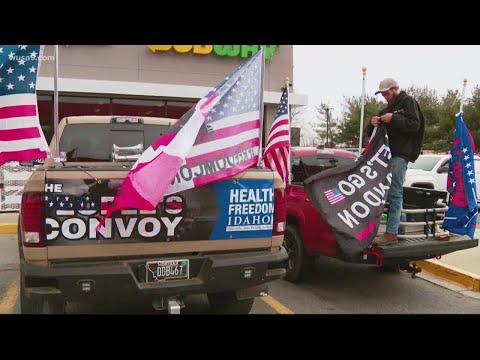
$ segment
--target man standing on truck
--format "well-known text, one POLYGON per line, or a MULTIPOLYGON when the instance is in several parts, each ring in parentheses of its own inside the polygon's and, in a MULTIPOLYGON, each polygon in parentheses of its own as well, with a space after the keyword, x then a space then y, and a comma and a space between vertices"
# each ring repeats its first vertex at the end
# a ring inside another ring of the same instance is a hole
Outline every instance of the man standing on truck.
POLYGON ((386 78, 379 83, 379 90, 375 92, 375 95, 381 93, 387 102, 387 106, 378 115, 373 117, 370 124, 367 127, 367 135, 371 136, 374 128, 380 124, 386 126, 392 158, 390 159, 392 178, 389 194, 389 208, 386 232, 380 236, 376 237, 373 242, 374 245, 383 246, 398 243, 397 237, 403 203, 403 184, 407 168, 408 162, 414 162, 420 154, 423 145, 424 137, 425 121, 418 102, 404 91, 400 91, 397 81, 392 78, 386 78))

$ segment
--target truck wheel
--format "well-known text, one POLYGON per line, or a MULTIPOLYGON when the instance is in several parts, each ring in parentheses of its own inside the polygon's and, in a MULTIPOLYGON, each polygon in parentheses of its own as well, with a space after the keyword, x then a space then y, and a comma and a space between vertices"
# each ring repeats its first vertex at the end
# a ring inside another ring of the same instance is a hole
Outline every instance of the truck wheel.
POLYGON ((247 314, 251 311, 254 302, 254 298, 238 300, 236 297, 235 292, 222 292, 220 293, 211 293, 207 294, 211 309, 212 313, 217 314, 247 314))
POLYGON ((312 273, 314 262, 314 258, 308 255, 305 250, 302 239, 297 228, 287 224, 284 236, 284 245, 287 251, 289 257, 286 272, 286 280, 295 283, 305 279, 312 273))

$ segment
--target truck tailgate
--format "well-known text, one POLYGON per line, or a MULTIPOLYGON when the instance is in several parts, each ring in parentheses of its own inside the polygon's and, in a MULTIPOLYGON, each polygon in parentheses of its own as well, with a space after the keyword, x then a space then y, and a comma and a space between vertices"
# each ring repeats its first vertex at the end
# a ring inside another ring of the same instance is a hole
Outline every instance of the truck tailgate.
POLYGON ((283 237, 272 234, 274 209, 274 177, 269 173, 270 179, 265 179, 265 174, 258 172, 262 177, 246 174, 241 180, 237 179, 225 180, 201 187, 166 196, 155 210, 149 211, 131 209, 115 212, 97 232, 97 226, 106 212, 106 209, 113 200, 126 172, 122 171, 93 169, 50 170, 46 172, 45 197, 45 230, 49 260, 58 259, 119 256, 127 254, 131 256, 174 253, 211 252, 254 249, 267 249, 273 246, 280 247, 283 237))
POLYGON ((471 239, 467 236, 453 235, 453 233, 448 241, 440 241, 433 238, 409 239, 399 240, 397 244, 377 247, 381 252, 383 260, 403 259, 416 260, 432 258, 450 253, 456 251, 472 248, 478 246, 478 239, 471 239))

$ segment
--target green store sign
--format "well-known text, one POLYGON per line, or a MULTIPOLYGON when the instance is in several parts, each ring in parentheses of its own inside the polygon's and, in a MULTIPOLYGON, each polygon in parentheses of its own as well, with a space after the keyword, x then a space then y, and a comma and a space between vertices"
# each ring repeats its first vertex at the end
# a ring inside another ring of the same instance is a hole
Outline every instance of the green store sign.
MULTIPOLYGON (((192 52, 197 55, 204 55, 213 54, 217 56, 230 57, 237 57, 246 58, 255 55, 260 49, 260 45, 147 45, 152 52, 163 52, 172 50, 181 53, 185 53, 192 52)), ((265 56, 266 60, 270 60, 273 55, 279 46, 280 45, 265 45, 265 56)))

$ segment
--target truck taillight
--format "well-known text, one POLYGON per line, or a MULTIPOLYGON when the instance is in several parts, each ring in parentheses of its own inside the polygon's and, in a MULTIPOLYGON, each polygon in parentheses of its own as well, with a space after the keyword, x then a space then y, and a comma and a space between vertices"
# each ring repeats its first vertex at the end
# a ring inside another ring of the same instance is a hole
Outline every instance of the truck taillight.
POLYGON ((24 192, 22 196, 21 210, 20 215, 21 231, 23 235, 23 244, 27 247, 45 247, 45 234, 44 227, 45 221, 42 221, 43 217, 43 193, 31 192, 24 192))
POLYGON ((285 189, 274 189, 274 212, 273 231, 273 235, 280 235, 284 234, 285 229, 286 225, 286 214, 285 193, 285 189))

